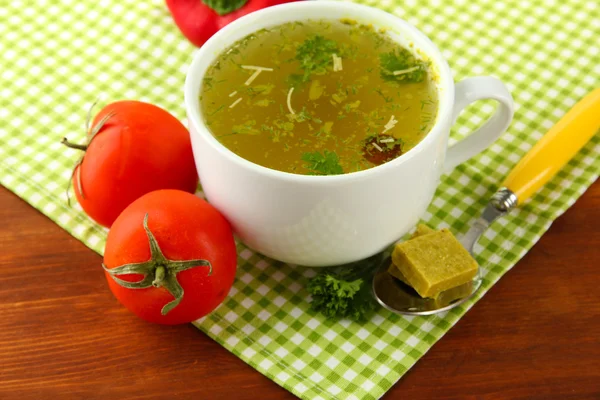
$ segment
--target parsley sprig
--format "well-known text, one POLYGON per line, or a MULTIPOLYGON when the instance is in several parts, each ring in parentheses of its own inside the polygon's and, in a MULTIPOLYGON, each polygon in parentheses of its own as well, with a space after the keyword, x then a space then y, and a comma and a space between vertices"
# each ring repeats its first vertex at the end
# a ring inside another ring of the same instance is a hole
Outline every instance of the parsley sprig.
POLYGON ((339 163, 339 156, 334 152, 325 150, 322 155, 319 151, 303 153, 301 159, 308 163, 304 166, 310 170, 312 175, 338 175, 344 173, 343 169, 339 163))
POLYGON ((334 40, 328 39, 320 35, 313 35, 304 41, 297 49, 295 59, 300 62, 300 65, 303 70, 301 81, 306 83, 310 78, 312 74, 321 75, 327 72, 326 67, 333 63, 332 55, 339 52, 337 43, 334 40))
POLYGON ((426 73, 426 63, 419 60, 407 49, 400 49, 387 53, 380 54, 380 77, 386 81, 400 83, 416 83, 424 80, 426 73), (404 72, 395 75, 394 72, 404 72))
POLYGON ((383 261, 383 254, 378 254, 367 259, 339 268, 323 272, 310 280, 306 288, 312 297, 311 308, 321 313, 328 318, 348 318, 359 322, 368 320, 377 306, 372 293, 371 284, 373 276, 383 261))

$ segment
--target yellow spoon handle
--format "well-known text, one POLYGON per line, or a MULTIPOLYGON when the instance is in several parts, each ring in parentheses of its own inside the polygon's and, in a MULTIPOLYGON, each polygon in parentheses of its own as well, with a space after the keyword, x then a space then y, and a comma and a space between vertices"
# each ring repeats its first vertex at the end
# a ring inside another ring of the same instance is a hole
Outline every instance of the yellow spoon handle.
POLYGON ((523 203, 557 173, 592 137, 600 128, 600 87, 587 95, 574 106, 571 110, 567 112, 561 120, 549 130, 515 167, 507 177, 502 185, 516 195, 518 206, 523 203))

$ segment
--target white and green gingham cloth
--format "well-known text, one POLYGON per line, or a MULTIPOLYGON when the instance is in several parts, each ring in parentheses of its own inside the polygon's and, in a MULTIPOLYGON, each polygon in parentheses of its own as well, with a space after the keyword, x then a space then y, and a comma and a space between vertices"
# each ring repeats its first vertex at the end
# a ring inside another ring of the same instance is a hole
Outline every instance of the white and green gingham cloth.
MULTIPOLYGON (((183 82, 194 48, 179 33, 161 0, 61 0, 3 1, 0 5, 0 182, 98 253, 102 253, 107 231, 93 224, 77 206, 67 207, 65 190, 77 153, 60 145, 60 139, 83 140, 86 109, 100 96, 102 104, 126 98, 156 103, 184 120, 183 82)), ((239 244, 239 268, 235 284, 227 300, 212 314, 196 322, 196 326, 240 358, 288 390, 305 399, 376 399, 383 395, 488 289, 529 250, 557 217, 571 205, 600 174, 600 139, 597 134, 583 150, 525 206, 493 224, 481 239, 476 252, 485 277, 483 287, 473 300, 445 314, 425 317, 403 317, 381 310, 367 324, 329 321, 309 310, 309 296, 305 289, 306 280, 317 272, 272 261, 239 244)), ((463 0, 459 1, 363 0, 367 4, 383 8, 417 26, 438 45, 454 71, 456 80, 475 75, 493 75, 505 81, 517 104, 515 119, 507 133, 488 150, 444 178, 424 219, 434 228, 449 227, 457 234, 464 233, 510 169, 553 124, 585 94, 600 85, 600 7, 597 0, 463 0)), ((482 102, 470 107, 459 120, 453 132, 453 140, 471 131, 493 112, 493 104, 482 102)))

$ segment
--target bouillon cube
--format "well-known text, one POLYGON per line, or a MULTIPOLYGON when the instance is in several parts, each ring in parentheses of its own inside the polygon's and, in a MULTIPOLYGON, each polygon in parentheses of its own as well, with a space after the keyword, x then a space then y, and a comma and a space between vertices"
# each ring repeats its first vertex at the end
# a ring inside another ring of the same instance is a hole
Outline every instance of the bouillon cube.
POLYGON ((297 174, 328 175, 348 173, 367 169, 392 160, 414 147, 428 133, 435 121, 437 110, 437 91, 428 61, 416 53, 391 40, 385 32, 348 20, 309 20, 301 22, 292 22, 259 31, 242 39, 222 53, 208 69, 201 88, 201 108, 206 123, 213 135, 227 148, 251 162, 273 169, 297 174))

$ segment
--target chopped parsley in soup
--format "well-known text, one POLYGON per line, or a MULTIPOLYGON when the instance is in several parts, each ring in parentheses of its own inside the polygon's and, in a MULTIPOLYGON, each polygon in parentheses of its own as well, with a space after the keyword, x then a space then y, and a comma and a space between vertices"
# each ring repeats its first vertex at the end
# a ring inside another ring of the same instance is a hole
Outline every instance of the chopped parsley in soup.
POLYGON ((224 146, 245 159, 268 168, 297 174, 328 175, 348 173, 367 169, 395 159, 419 143, 434 125, 437 111, 437 90, 428 62, 409 49, 395 42, 382 31, 347 20, 308 20, 301 22, 293 22, 258 31, 239 41, 222 53, 208 69, 202 84, 200 100, 203 117, 210 131, 224 146))

